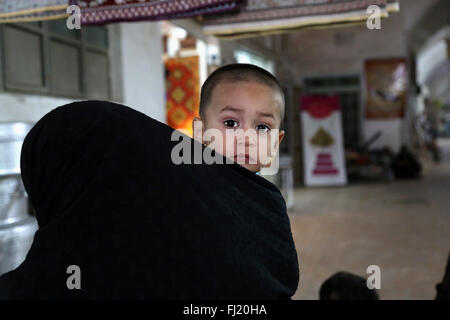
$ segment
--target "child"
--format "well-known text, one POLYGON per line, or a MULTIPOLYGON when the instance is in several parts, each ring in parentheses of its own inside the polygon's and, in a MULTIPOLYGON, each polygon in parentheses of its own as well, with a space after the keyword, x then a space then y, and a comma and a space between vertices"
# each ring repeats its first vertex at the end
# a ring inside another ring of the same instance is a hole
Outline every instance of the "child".
POLYGON ((219 68, 211 74, 202 86, 199 112, 200 118, 196 117, 193 121, 193 128, 194 138, 217 151, 251 171, 257 173, 264 167, 271 165, 263 155, 267 155, 269 159, 275 155, 285 131, 279 129, 284 116, 285 101, 282 89, 276 78, 265 70, 254 65, 246 64, 231 64, 219 68), (220 130, 223 137, 221 141, 210 141, 205 138, 207 130, 220 130), (239 129, 243 129, 236 134, 231 134, 239 129))
POLYGON ((374 290, 368 288, 366 279, 354 274, 346 272, 338 272, 329 278, 321 285, 319 295, 319 300, 379 300, 378 293, 374 290))

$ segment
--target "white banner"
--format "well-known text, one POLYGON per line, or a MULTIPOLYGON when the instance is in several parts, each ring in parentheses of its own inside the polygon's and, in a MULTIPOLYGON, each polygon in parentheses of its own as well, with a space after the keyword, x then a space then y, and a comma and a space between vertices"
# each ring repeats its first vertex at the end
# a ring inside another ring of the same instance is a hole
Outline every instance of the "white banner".
POLYGON ((345 185, 347 182, 347 178, 345 164, 341 114, 338 97, 322 97, 306 96, 301 98, 301 117, 303 132, 303 149, 305 180, 305 185, 310 186, 345 185))

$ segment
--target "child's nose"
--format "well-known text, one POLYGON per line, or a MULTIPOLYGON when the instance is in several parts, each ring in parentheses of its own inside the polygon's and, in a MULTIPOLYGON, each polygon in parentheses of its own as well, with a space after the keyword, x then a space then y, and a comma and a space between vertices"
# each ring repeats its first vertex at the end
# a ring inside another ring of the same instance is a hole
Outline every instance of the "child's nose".
POLYGON ((246 129, 238 136, 237 141, 238 145, 240 145, 244 144, 246 148, 247 147, 252 147, 256 145, 256 140, 257 138, 254 132, 247 131, 247 129, 246 129))

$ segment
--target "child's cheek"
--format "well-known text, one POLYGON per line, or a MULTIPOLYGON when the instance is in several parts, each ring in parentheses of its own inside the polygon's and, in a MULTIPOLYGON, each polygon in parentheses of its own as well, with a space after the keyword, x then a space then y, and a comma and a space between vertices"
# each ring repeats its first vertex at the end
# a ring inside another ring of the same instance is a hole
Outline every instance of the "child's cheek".
POLYGON ((232 135, 227 138, 227 135, 225 131, 223 134, 223 143, 225 150, 224 149, 224 154, 228 156, 234 156, 237 143, 232 135))
POLYGON ((271 156, 271 140, 269 135, 259 135, 258 140, 258 162, 261 164, 266 164, 269 160, 271 156))

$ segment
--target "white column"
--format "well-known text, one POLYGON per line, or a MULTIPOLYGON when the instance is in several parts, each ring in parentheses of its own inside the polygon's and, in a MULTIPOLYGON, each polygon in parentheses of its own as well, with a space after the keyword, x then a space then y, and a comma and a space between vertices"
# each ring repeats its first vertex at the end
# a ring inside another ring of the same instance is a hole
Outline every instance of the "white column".
POLYGON ((162 48, 161 27, 159 22, 137 22, 135 23, 121 23, 122 51, 122 75, 124 104, 149 116, 166 124, 165 103, 165 92, 164 69, 162 59, 162 48))

